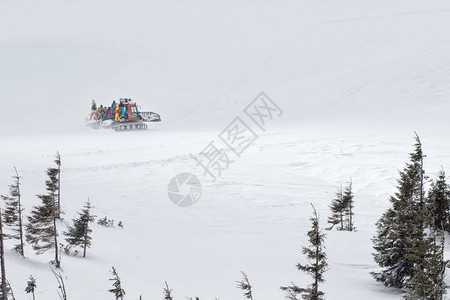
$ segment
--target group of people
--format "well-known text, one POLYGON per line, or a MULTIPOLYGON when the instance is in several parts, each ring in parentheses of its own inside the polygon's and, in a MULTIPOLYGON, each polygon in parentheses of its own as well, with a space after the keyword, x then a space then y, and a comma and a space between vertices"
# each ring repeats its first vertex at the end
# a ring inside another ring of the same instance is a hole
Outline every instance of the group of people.
POLYGON ((114 120, 114 122, 121 122, 127 119, 127 113, 126 106, 123 100, 116 104, 115 100, 110 107, 104 107, 101 104, 98 108, 94 99, 92 102, 90 120, 94 119, 95 120, 114 120))

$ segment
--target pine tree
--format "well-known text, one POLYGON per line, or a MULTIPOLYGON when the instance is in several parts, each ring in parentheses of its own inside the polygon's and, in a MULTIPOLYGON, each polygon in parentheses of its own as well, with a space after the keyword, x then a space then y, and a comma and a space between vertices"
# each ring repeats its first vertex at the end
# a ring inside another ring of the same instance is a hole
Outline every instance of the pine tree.
MULTIPOLYGON (((444 281, 446 268, 449 263, 444 258, 445 235, 441 225, 440 228, 435 220, 443 217, 436 212, 440 201, 428 201, 422 215, 425 227, 425 234, 424 238, 413 243, 415 247, 408 250, 408 258, 416 263, 414 266, 414 274, 403 290, 404 294, 403 298, 408 300, 419 299, 442 300, 448 287, 444 281)), ((436 186, 432 186, 430 194, 437 192, 436 186)), ((445 188, 445 184, 441 186, 445 188)), ((427 197, 431 199, 434 197, 427 197)))
POLYGON ((324 274, 327 270, 328 265, 326 261, 327 256, 324 250, 324 246, 325 234, 321 233, 319 226, 319 217, 313 205, 314 215, 310 218, 312 225, 312 229, 307 234, 311 245, 308 247, 302 247, 302 252, 307 258, 310 263, 306 265, 297 264, 297 269, 307 273, 313 278, 314 282, 306 288, 302 288, 292 283, 292 286, 281 287, 281 289, 287 292, 288 299, 297 300, 297 295, 302 295, 302 299, 315 300, 320 300, 324 299, 324 292, 319 290, 319 284, 325 282, 324 274))
POLYGON ((163 290, 164 296, 164 300, 173 300, 172 293, 172 289, 170 289, 166 281, 165 284, 165 288, 163 290))
POLYGON ((332 225, 326 229, 330 230, 334 228, 334 226, 339 224, 338 230, 344 230, 344 223, 345 205, 343 197, 342 185, 341 187, 336 194, 336 198, 331 203, 330 207, 332 214, 328 219, 328 223, 332 225))
POLYGON ((411 259, 414 250, 421 247, 420 243, 424 238, 424 227, 425 221, 423 217, 423 213, 425 208, 424 197, 424 177, 422 145, 418 136, 416 135, 415 151, 410 154, 410 162, 407 163, 403 171, 399 172, 400 178, 398 181, 397 193, 389 198, 392 206, 387 210, 376 224, 377 228, 377 235, 372 239, 376 251, 373 255, 376 263, 384 269, 380 272, 371 272, 376 280, 389 287, 404 288, 416 272, 414 267, 418 262, 411 259))
POLYGON ((421 299, 434 300, 442 300, 446 292, 447 286, 444 280, 446 265, 449 263, 443 259, 444 249, 444 238, 442 233, 442 236, 441 242, 437 242, 437 238, 436 234, 431 234, 431 235, 419 241, 418 246, 411 250, 409 254, 410 259, 419 262, 414 265, 414 274, 403 290, 404 293, 403 298, 409 300, 421 299))
POLYGON ((353 231, 354 229, 353 218, 354 214, 353 210, 354 206, 354 197, 352 189, 352 182, 350 179, 350 181, 344 192, 342 196, 342 201, 344 209, 345 221, 345 225, 344 230, 349 231, 353 231))
POLYGON ((91 246, 91 242, 92 238, 90 234, 92 233, 92 228, 91 230, 88 223, 94 222, 95 216, 91 214, 91 207, 89 199, 80 213, 78 218, 72 220, 74 225, 69 227, 67 232, 63 234, 67 236, 66 240, 70 246, 82 246, 83 250, 83 257, 87 256, 86 255, 86 249, 91 246))
POLYGON ((427 200, 434 216, 434 228, 441 230, 445 230, 450 233, 450 194, 450 188, 445 179, 446 175, 444 170, 441 170, 439 174, 438 178, 431 183, 431 188, 428 194, 427 200))
POLYGON ((57 268, 60 268, 60 261, 59 257, 57 223, 56 225, 57 215, 56 188, 58 185, 56 173, 49 168, 47 172, 49 178, 46 182, 48 194, 44 195, 40 195, 36 196, 43 202, 40 206, 34 206, 30 216, 28 216, 28 222, 26 225, 26 240, 30 243, 37 254, 41 254, 54 247, 55 256, 55 260, 54 262, 57 268))
POLYGON ((61 156, 59 152, 57 151, 55 162, 57 166, 56 170, 56 177, 57 187, 56 191, 57 207, 57 213, 56 215, 59 220, 61 217, 62 212, 61 209, 61 156))
MULTIPOLYGON (((432 286, 431 284, 431 289, 428 294, 433 297, 432 300, 443 300, 447 292, 448 286, 445 281, 446 270, 450 263, 450 260, 445 260, 444 256, 445 244, 445 235, 442 231, 440 234, 440 243, 439 247, 434 247, 433 255, 434 259, 433 260, 430 268, 431 272, 431 278, 435 280, 432 286)), ((436 246, 436 238, 433 244, 436 246)))
POLYGON ((23 210, 21 203, 20 180, 17 169, 14 167, 16 175, 12 177, 15 181, 9 186, 10 192, 9 196, 5 196, 1 195, 1 198, 5 201, 6 207, 3 213, 4 223, 6 227, 10 227, 13 233, 8 235, 5 234, 5 237, 14 239, 18 241, 18 244, 15 245, 15 250, 24 256, 23 228, 22 218, 22 214, 23 210))
POLYGON ((32 293, 33 299, 34 300, 35 300, 35 290, 37 286, 36 285, 36 280, 31 274, 27 283, 27 288, 26 286, 25 291, 27 294, 32 293))
POLYGON ((115 288, 110 289, 109 292, 114 294, 116 300, 123 300, 124 297, 126 293, 125 294, 125 290, 123 290, 121 286, 121 282, 120 278, 117 273, 115 267, 112 267, 112 271, 113 277, 114 278, 108 279, 115 282, 113 282, 113 287, 115 288))
POLYGON ((8 291, 5 266, 4 246, 3 239, 3 225, 1 209, 0 207, 0 259, 1 279, 0 296, 0 300, 8 300, 8 291))
POLYGON ((56 214, 56 218, 60 220, 62 212, 61 209, 61 157, 59 153, 60 152, 57 152, 55 161, 54 161, 56 164, 56 168, 48 168, 47 171, 47 175, 49 176, 49 180, 46 181, 47 189, 47 190, 52 196, 55 200, 56 214))
POLYGON ((244 291, 244 297, 248 299, 253 300, 252 291, 252 286, 251 286, 247 276, 242 270, 241 273, 243 277, 244 278, 240 281, 237 281, 237 288, 238 288, 244 291))

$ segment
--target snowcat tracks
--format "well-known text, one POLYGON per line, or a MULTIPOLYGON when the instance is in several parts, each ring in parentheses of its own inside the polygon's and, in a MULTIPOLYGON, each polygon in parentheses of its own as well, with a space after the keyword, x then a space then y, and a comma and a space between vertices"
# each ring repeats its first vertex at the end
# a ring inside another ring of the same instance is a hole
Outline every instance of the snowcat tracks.
POLYGON ((143 130, 147 130, 148 128, 147 124, 143 123, 116 123, 118 124, 114 124, 111 126, 113 130, 118 131, 130 131, 143 130))

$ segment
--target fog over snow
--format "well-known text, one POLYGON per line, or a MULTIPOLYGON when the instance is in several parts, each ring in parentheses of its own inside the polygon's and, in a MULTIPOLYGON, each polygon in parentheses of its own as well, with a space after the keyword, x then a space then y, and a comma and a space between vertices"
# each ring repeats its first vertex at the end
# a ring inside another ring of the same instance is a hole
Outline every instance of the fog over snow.
MULTIPOLYGON (((129 299, 162 299, 163 281, 168 281, 178 300, 197 296, 204 299, 243 299, 235 284, 244 270, 254 287, 255 299, 284 299, 279 287, 294 282, 302 286, 310 280, 294 268, 303 258, 300 247, 308 242, 304 233, 310 228, 311 202, 321 214, 321 227, 325 227, 330 203, 338 187, 352 178, 355 190, 357 233, 326 231, 330 269, 323 287, 328 299, 400 299, 400 292, 382 287, 368 275, 377 268, 370 255, 376 221, 389 204, 388 198, 395 190, 398 169, 402 169, 414 142, 414 130, 420 134, 426 155, 425 170, 433 177, 442 167, 450 170, 450 117, 450 1, 388 0, 297 1, 255 0, 163 0, 27 1, 1 0, 0 11, 0 194, 6 194, 16 166, 21 174, 25 215, 40 202, 35 195, 45 191, 45 169, 52 166, 56 150, 62 154, 64 220, 60 225, 60 237, 89 196, 96 215, 123 221, 125 229, 105 228, 93 223, 94 239, 86 259, 62 254, 62 268, 70 299, 113 299, 108 292, 111 265, 117 267, 129 299), (244 108, 263 91, 284 111, 267 125, 266 132, 254 127, 259 138, 213 183, 189 156, 202 150, 213 140, 220 144, 219 134, 237 115, 245 119, 244 108), (84 123, 93 98, 103 106, 124 97, 134 99, 143 111, 159 112, 163 122, 149 124, 149 130, 141 132, 117 132, 87 128, 84 123), (179 172, 191 172, 199 177, 203 186, 202 197, 193 207, 179 208, 169 201, 166 184, 179 172)), ((56 282, 49 269, 52 252, 37 256, 27 244, 25 260, 12 250, 12 243, 6 242, 7 274, 18 300, 31 298, 23 291, 30 273, 37 279, 37 299, 58 299, 56 282)))

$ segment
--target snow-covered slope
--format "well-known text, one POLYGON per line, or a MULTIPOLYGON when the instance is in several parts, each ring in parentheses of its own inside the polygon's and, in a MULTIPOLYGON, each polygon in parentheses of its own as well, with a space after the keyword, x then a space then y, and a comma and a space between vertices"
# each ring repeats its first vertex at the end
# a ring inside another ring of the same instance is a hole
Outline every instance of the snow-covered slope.
MULTIPOLYGON (((95 226, 93 244, 86 259, 63 255, 62 268, 70 299, 111 299, 109 269, 116 266, 129 299, 161 299, 164 280, 174 289, 175 299, 198 296, 202 299, 242 299, 241 292, 235 288, 241 269, 247 273, 254 287, 255 299, 283 299, 279 286, 292 282, 305 285, 310 280, 294 268, 303 258, 299 248, 307 242, 305 235, 310 226, 311 202, 318 208, 323 228, 329 212, 328 206, 337 188, 352 177, 356 199, 356 233, 328 232, 326 243, 330 267, 323 287, 328 299, 400 299, 399 293, 379 286, 368 273, 376 268, 370 254, 374 223, 388 205, 388 197, 394 190, 397 172, 408 158, 415 130, 421 135, 427 157, 426 169, 432 177, 442 166, 448 169, 450 165, 448 131, 450 64, 449 2, 445 1, 301 1, 159 1, 11 1, 0 3, 0 28, 9 28, 0 32, 0 95, 2 118, 0 130, 0 194, 6 194, 15 165, 22 175, 23 199, 27 214, 38 201, 36 194, 44 192, 45 170, 52 165, 56 150, 62 153, 64 222, 70 222, 89 196, 96 215, 123 221, 124 229, 95 226), (211 141, 221 142, 217 135, 237 116, 245 117, 242 111, 261 91, 265 91, 283 110, 283 115, 267 125, 267 132, 255 129, 259 137, 241 157, 231 157, 234 161, 215 183, 203 175, 189 154, 201 152, 211 141), (164 122, 150 125, 150 131, 121 133, 87 130, 82 123, 93 98, 105 105, 120 97, 132 97, 146 110, 160 112, 164 122), (179 172, 196 173, 203 185, 202 198, 192 208, 179 208, 168 199, 167 186, 171 178, 179 172)), ((11 250, 11 242, 6 242, 7 274, 18 299, 29 299, 24 290, 29 274, 37 278, 37 299, 57 299, 55 281, 49 268, 52 253, 36 256, 28 245, 25 260, 11 250)))

